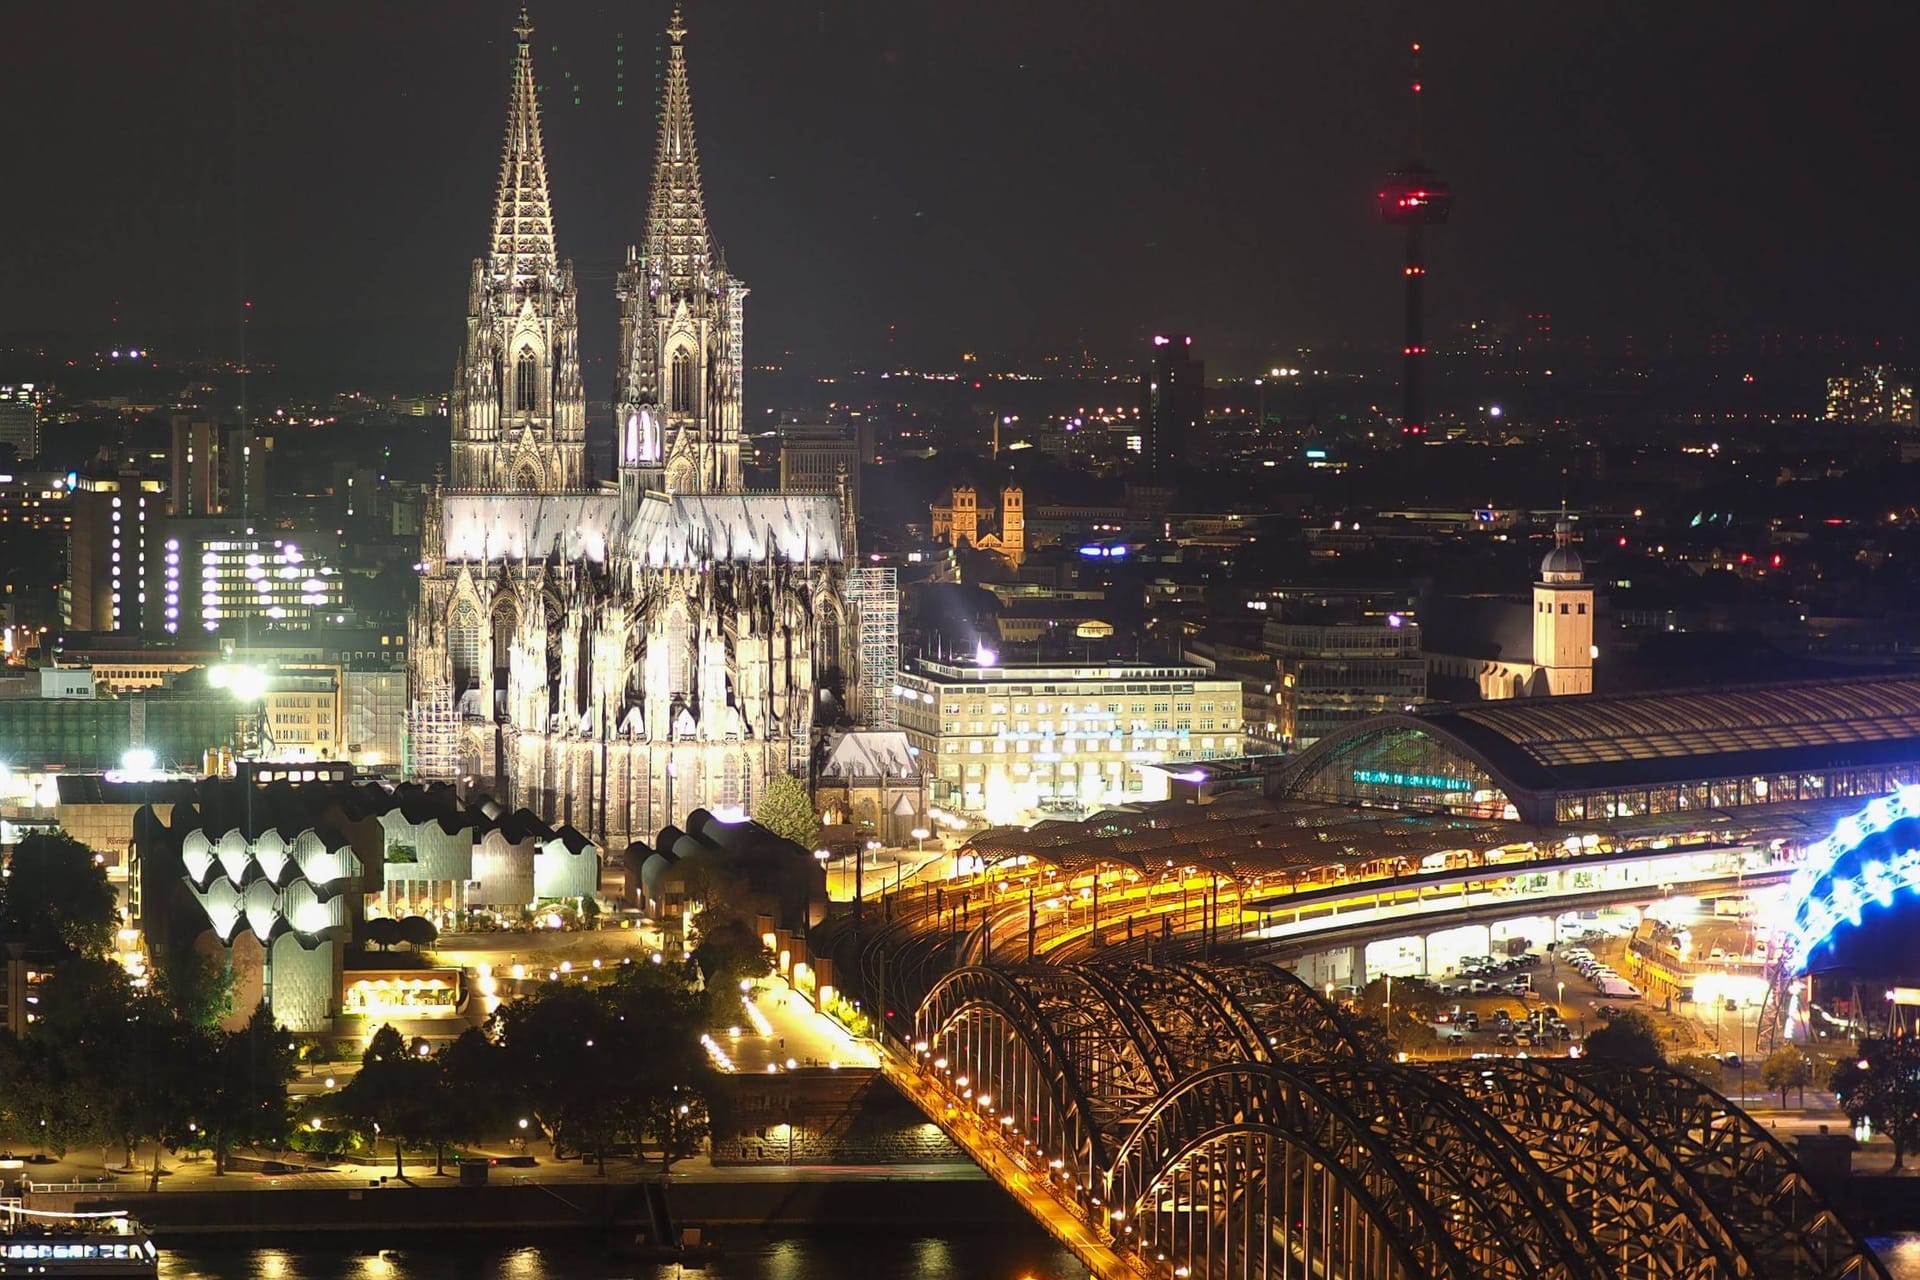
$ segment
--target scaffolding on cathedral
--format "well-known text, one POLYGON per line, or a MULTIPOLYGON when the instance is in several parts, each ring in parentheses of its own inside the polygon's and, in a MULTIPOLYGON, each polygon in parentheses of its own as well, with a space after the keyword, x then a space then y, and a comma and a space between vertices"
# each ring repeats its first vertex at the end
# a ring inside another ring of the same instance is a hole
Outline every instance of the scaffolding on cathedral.
POLYGON ((430 680, 408 711, 409 777, 436 782, 453 780, 459 772, 458 741, 460 726, 446 681, 430 680))
POLYGON ((859 672, 857 706, 865 724, 876 728, 893 727, 897 722, 893 693, 899 662, 898 642, 899 592, 896 568, 859 568, 848 572, 848 600, 856 612, 859 631, 859 672))

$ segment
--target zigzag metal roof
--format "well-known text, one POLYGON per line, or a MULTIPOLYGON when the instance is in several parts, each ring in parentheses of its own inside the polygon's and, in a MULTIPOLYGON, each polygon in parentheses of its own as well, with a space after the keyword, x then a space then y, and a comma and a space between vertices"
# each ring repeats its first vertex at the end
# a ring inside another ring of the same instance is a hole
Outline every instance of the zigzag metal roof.
POLYGON ((1466 848, 1481 849, 1548 835, 1534 828, 1508 823, 1416 814, 1398 814, 1237 794, 1203 805, 1166 801, 1106 811, 1083 822, 1045 821, 1029 829, 997 827, 973 837, 969 849, 990 863, 1024 855, 1074 875, 1104 864, 1153 874, 1172 866, 1190 866, 1244 880, 1315 867, 1350 867, 1386 859, 1419 859, 1433 853, 1466 848))

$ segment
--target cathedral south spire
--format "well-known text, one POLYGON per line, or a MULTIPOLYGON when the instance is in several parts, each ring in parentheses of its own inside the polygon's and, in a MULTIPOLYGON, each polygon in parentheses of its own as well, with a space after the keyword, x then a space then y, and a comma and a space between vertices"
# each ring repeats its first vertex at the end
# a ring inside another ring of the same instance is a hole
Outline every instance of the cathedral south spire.
POLYGON ((650 488, 676 493, 731 492, 742 488, 741 451, 744 284, 727 273, 713 243, 703 199, 685 51, 686 27, 677 7, 665 33, 668 47, 648 213, 640 248, 631 248, 619 281, 621 325, 615 398, 622 488, 631 496, 650 488))
POLYGON ((530 17, 523 6, 517 28, 518 44, 488 266, 490 275, 516 284, 554 273, 558 263, 532 59, 530 17))
POLYGON ((671 289, 682 292, 702 284, 712 264, 713 253, 704 206, 684 45, 687 29, 677 6, 667 29, 669 48, 646 236, 646 253, 661 269, 671 289))
POLYGON ((585 400, 578 358, 577 299, 572 264, 558 257, 532 60, 531 23, 523 7, 519 21, 497 198, 485 256, 475 259, 468 294, 468 323, 451 395, 452 487, 456 490, 546 492, 579 491, 589 483, 585 446, 585 400))

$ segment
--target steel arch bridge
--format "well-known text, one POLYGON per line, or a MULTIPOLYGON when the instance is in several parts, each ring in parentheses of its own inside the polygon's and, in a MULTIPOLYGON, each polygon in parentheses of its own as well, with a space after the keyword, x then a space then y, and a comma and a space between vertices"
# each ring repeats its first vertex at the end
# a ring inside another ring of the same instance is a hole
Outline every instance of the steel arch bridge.
POLYGON ((1272 1277, 1598 1280, 1602 1277, 1886 1279, 1883 1267, 1812 1188, 1785 1148, 1726 1099, 1676 1071, 1514 1058, 1418 1067, 1389 1060, 1380 1037, 1276 964, 1132 963, 959 969, 935 985, 916 1015, 915 1078, 945 1102, 942 1122, 978 1154, 985 1147, 1017 1173, 1008 1181, 1043 1221, 1064 1211, 1133 1275, 1251 1280, 1272 1277))

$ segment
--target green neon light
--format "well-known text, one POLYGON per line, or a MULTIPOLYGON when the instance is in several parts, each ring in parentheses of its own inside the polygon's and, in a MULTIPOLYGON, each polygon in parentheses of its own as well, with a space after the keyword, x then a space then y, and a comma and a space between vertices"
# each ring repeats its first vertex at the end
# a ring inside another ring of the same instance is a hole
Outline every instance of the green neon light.
POLYGON ((1356 769, 1352 773, 1353 780, 1357 783, 1449 792, 1466 792, 1473 788, 1468 780, 1443 776, 1356 769))

